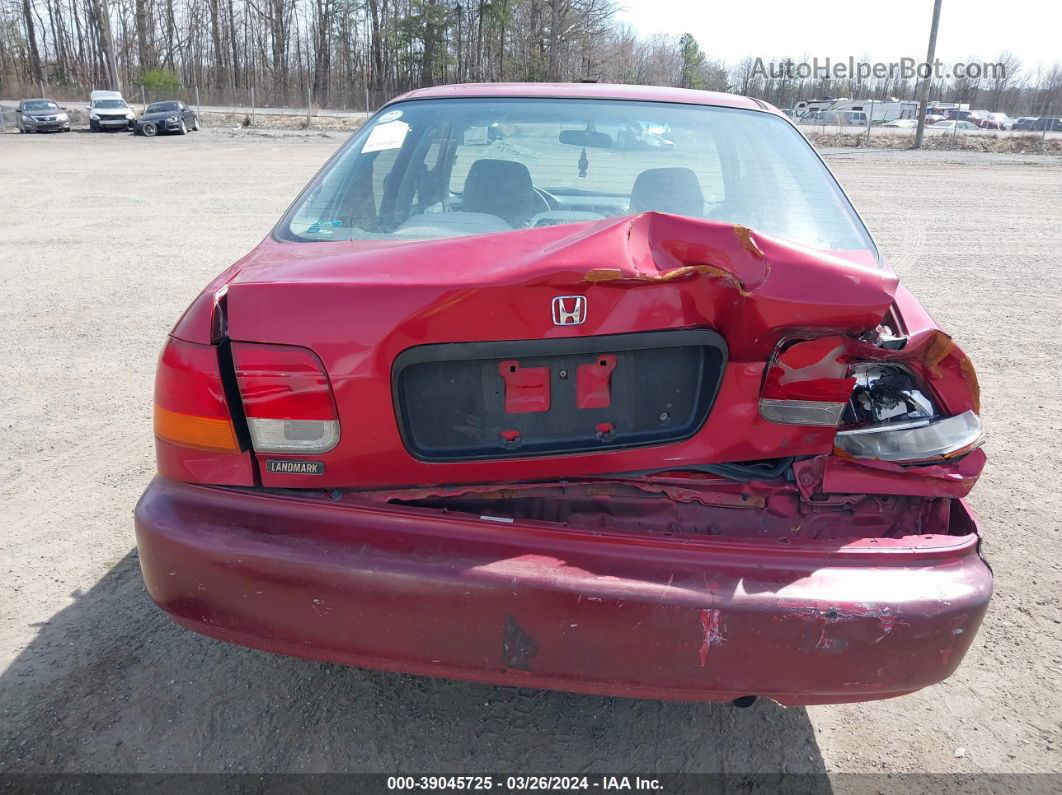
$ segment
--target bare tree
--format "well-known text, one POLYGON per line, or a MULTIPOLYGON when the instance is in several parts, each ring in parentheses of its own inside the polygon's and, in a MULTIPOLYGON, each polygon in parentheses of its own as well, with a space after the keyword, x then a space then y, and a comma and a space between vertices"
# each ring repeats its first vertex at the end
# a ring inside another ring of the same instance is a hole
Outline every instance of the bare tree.
POLYGON ((90 0, 91 15, 95 27, 101 63, 105 70, 104 79, 108 88, 115 90, 121 90, 121 85, 114 45, 111 22, 108 5, 104 0, 90 0))
POLYGON ((33 16, 31 0, 22 0, 22 6, 28 47, 29 63, 32 79, 39 83, 42 79, 42 69, 33 16))
MULTIPOLYGON (((38 92, 42 81, 48 91, 75 98, 96 87, 141 83, 148 72, 186 95, 198 87, 204 102, 248 101, 251 86, 260 104, 304 103, 307 87, 313 103, 378 107, 386 98, 418 86, 466 80, 594 80, 686 86, 755 95, 782 107, 825 93, 856 98, 913 98, 916 81, 895 76, 825 81, 794 74, 792 67, 808 60, 806 55, 771 58, 780 73, 765 77, 752 56, 731 64, 716 62, 693 36, 641 36, 616 22, 616 0, 0 0, 0 85, 12 93, 38 92)), ((1003 68, 973 79, 937 79, 925 85, 933 100, 967 102, 1019 116, 1062 109, 1062 66, 1042 66, 1025 74, 1017 57, 1005 52, 997 59, 1003 68)))

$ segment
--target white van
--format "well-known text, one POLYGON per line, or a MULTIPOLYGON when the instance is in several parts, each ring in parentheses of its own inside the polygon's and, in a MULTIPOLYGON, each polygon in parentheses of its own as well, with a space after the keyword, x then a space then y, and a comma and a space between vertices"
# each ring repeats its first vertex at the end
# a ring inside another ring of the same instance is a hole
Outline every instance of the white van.
POLYGON ((123 98, 120 92, 104 90, 91 91, 89 109, 90 129, 94 132, 111 129, 131 129, 135 123, 135 114, 123 98))

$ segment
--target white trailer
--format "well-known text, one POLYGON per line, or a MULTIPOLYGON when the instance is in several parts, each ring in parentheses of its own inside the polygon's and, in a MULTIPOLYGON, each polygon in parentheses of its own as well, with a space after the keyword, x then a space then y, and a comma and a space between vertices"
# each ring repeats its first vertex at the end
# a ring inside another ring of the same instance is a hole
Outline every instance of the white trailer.
POLYGON ((844 103, 848 102, 847 98, 836 99, 831 97, 824 97, 811 100, 802 100, 797 102, 792 109, 792 116, 796 118, 800 118, 817 111, 822 111, 833 110, 838 103, 844 103))
POLYGON ((866 99, 842 101, 830 108, 831 111, 863 111, 872 123, 882 123, 898 119, 916 119, 918 114, 918 102, 914 100, 899 100, 892 98, 886 100, 874 100, 866 99))

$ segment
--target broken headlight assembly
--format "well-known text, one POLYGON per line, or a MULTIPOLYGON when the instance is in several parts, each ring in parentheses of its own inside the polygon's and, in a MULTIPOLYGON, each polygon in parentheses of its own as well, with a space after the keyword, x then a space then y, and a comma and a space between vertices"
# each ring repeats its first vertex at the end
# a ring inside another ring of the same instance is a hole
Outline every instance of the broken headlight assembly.
POLYGON ((911 463, 928 462, 958 456, 981 445, 983 434, 980 419, 975 412, 969 410, 954 416, 942 416, 929 392, 914 375, 902 365, 882 363, 852 365, 848 375, 855 378, 855 384, 842 418, 842 429, 836 433, 835 446, 838 451, 852 457, 911 463))

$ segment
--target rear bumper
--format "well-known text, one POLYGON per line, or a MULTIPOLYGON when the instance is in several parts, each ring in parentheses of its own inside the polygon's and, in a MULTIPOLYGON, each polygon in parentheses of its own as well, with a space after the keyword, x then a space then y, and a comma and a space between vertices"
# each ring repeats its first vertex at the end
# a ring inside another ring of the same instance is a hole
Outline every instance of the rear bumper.
POLYGON ((556 530, 544 523, 509 524, 410 509, 345 504, 252 491, 193 486, 156 477, 136 507, 135 522, 142 569, 150 596, 183 626, 223 640, 280 653, 401 672, 514 685, 644 698, 714 701, 761 694, 789 705, 875 700, 907 693, 943 680, 957 668, 979 626, 991 594, 991 573, 978 554, 978 535, 892 540, 797 545, 679 541, 556 530))

